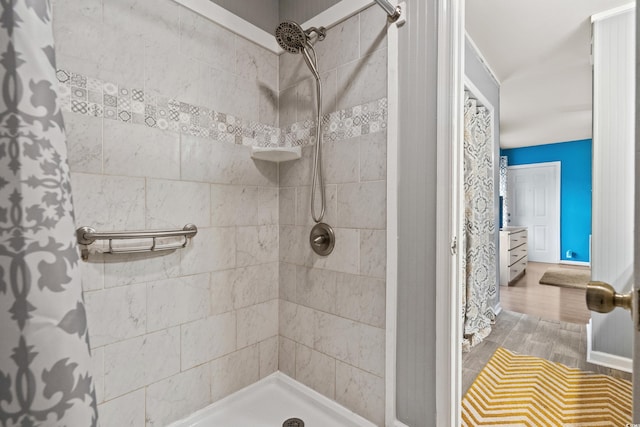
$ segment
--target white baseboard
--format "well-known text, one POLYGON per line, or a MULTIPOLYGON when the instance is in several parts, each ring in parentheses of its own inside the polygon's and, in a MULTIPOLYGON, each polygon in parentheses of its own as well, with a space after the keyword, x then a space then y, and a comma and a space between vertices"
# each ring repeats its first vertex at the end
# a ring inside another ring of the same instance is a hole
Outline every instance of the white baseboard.
POLYGON ((391 427, 410 427, 405 424, 397 420, 395 420, 393 426, 391 427))
POLYGON ((561 260, 559 263, 560 264, 571 265, 581 266, 585 266, 590 267, 590 262, 578 261, 561 260))
POLYGON ((632 373, 632 361, 630 358, 626 358, 614 355, 607 353, 596 351, 589 351, 587 358, 587 362, 615 369, 622 371, 632 373))
POLYGON ((633 360, 632 359, 598 351, 592 351, 592 321, 591 318, 587 326, 587 362, 622 371, 631 373, 632 371, 633 360))

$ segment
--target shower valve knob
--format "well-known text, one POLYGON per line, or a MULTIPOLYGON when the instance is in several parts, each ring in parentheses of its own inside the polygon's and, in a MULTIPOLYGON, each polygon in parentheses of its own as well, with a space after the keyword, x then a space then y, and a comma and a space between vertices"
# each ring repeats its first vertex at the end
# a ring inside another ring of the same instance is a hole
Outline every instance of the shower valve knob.
POLYGON ((321 236, 318 236, 313 239, 313 243, 318 246, 322 245, 326 241, 326 237, 323 235, 319 235, 321 236))

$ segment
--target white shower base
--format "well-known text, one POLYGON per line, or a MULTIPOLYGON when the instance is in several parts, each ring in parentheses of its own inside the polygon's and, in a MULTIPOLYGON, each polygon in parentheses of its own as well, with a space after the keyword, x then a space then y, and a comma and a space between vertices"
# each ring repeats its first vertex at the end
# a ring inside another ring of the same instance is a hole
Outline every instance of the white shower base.
POLYGON ((306 427, 376 427, 373 423, 356 414, 335 402, 281 373, 277 372, 227 397, 216 402, 186 418, 169 425, 174 427, 281 427, 288 418, 298 418, 304 421, 306 427))

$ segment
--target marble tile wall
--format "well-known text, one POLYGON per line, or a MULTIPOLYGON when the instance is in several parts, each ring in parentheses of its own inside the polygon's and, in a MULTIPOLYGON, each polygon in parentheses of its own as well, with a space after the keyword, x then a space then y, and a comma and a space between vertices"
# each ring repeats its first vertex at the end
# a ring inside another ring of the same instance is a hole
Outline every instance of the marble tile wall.
POLYGON ((277 165, 250 160, 248 144, 278 141, 278 57, 169 0, 54 0, 54 25, 62 106, 67 132, 77 224, 107 231, 182 227, 192 221, 200 230, 187 249, 160 255, 92 255, 89 262, 81 262, 92 349, 101 427, 164 426, 277 370, 278 358, 279 191, 277 165))
MULTIPOLYGON (((332 125, 324 127, 323 157, 326 187, 327 209, 324 221, 333 226, 336 234, 335 251, 327 257, 318 257, 309 247, 308 234, 313 223, 310 214, 310 187, 312 176, 313 146, 303 146, 301 160, 281 164, 279 172, 280 249, 279 366, 280 370, 379 425, 384 425, 384 386, 386 239, 386 16, 379 7, 374 6, 330 29, 325 40, 316 44, 320 71, 324 86, 323 115, 334 118, 336 111, 354 111, 354 106, 362 106, 350 117, 341 112, 344 123, 328 120, 332 125), (357 132, 348 131, 357 117, 357 132)), ((314 98, 314 82, 301 56, 284 53, 280 57, 280 127, 287 132, 313 120, 314 98)), ((308 144, 309 137, 298 138, 308 144)))

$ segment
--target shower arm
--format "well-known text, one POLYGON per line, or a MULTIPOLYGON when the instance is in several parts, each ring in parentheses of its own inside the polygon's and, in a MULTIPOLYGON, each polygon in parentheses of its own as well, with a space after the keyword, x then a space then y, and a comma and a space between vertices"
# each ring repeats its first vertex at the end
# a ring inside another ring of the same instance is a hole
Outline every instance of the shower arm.
POLYGON ((323 41, 325 39, 326 35, 326 28, 321 26, 322 27, 310 27, 306 30, 304 32, 307 36, 307 37, 311 38, 311 37, 314 32, 319 41, 323 41))
POLYGON ((395 22, 401 17, 402 11, 400 6, 394 6, 387 0, 375 0, 378 5, 387 13, 389 22, 395 22))
POLYGON ((388 22, 395 23, 397 27, 403 26, 406 22, 406 1, 401 1, 395 6, 388 0, 375 0, 376 3, 387 13, 388 17, 388 22))

